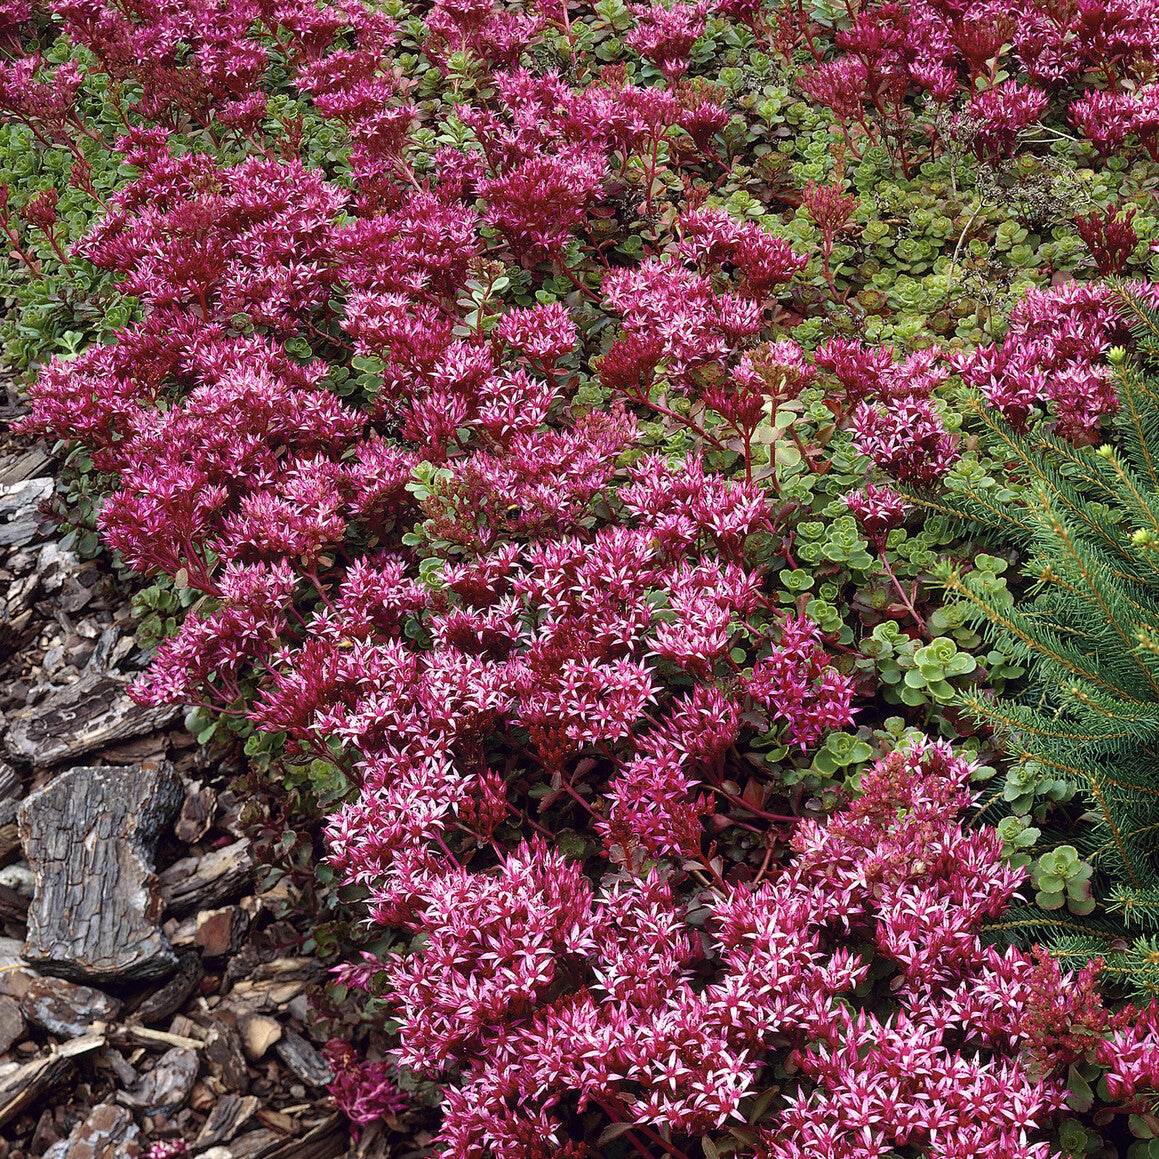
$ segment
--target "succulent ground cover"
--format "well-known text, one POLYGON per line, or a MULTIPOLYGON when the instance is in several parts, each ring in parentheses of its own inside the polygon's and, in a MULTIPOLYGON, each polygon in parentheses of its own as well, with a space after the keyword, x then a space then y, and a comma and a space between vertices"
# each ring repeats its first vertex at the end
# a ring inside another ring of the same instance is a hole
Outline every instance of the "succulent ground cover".
MULTIPOLYGON (((356 1123, 438 1107, 439 1149, 452 1156, 1147 1156, 1159 1153, 1159 1028, 1151 888, 1158 873, 1150 772, 1133 776, 1139 890, 1126 913, 1085 808, 1116 748, 1053 766, 1023 742, 1049 680, 1019 632, 989 631, 953 587, 1041 622, 1030 532, 1043 497, 1031 466, 1049 452, 1073 476, 1155 440, 1114 366, 1146 380, 1156 353, 1146 340, 1156 218, 1159 7, 1143 3, 688 4, 450 3, 56 3, 41 9, 16 0, 0 9, 0 226, 7 234, 8 358, 27 373, 31 430, 54 438, 64 461, 58 511, 76 548, 110 553, 136 595, 156 657, 135 690, 142 702, 183 704, 202 744, 242 746, 267 809, 252 810, 274 873, 319 914, 312 950, 335 969, 329 1003, 362 993, 362 1020, 333 1045, 334 1097, 356 1123), (984 535, 964 519, 980 496, 1022 533, 984 535), (324 858, 300 836, 325 814, 324 858), (1020 716, 979 709, 1040 697, 1020 716), (1074 918, 1090 942, 1058 944, 1074 918)), ((1155 503, 1123 467, 1123 494, 1154 519, 1155 503)))

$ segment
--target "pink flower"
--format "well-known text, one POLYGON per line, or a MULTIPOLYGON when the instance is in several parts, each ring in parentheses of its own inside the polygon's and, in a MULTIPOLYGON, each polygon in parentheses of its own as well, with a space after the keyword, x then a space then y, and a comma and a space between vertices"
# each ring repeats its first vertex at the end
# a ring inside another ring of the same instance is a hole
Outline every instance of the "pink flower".
POLYGON ((407 1098, 398 1090, 393 1077, 393 1068, 385 1062, 371 1063, 359 1061, 350 1044, 338 1039, 331 1039, 324 1048, 323 1054, 335 1075, 327 1088, 338 1107, 354 1124, 361 1126, 398 1115, 407 1106, 407 1098))
POLYGON ((861 402, 853 414, 853 426, 857 449, 871 458, 877 466, 901 481, 925 487, 943 476, 960 456, 953 437, 946 431, 939 416, 928 401, 917 397, 895 401, 889 407, 861 402))
POLYGON ((782 626, 780 642, 770 655, 758 660, 750 677, 744 680, 746 691, 786 725, 785 739, 804 748, 820 739, 828 730, 841 728, 852 722, 853 682, 830 665, 821 643, 820 628, 804 617, 788 618, 782 626))
POLYGON ((177 1138, 172 1140, 154 1141, 144 1153, 143 1159, 173 1159, 187 1153, 187 1145, 184 1139, 177 1138))
POLYGON ((1005 81, 972 98, 969 108, 969 114, 977 124, 977 133, 974 139, 974 147, 979 157, 995 159, 1009 155, 1021 132, 1039 120, 1050 101, 1046 93, 1011 81, 1005 81))
POLYGON ((487 201, 486 221, 505 235, 517 252, 531 260, 540 260, 561 251, 599 189, 606 167, 602 155, 573 147, 554 155, 533 157, 506 168, 501 175, 479 181, 479 192, 487 201))
POLYGON ((844 498, 849 510, 872 538, 879 539, 892 529, 901 526, 907 514, 913 508, 902 497, 888 487, 868 484, 863 488, 847 493, 844 498))
POLYGON ((631 9, 638 21, 637 26, 626 35, 625 42, 662 71, 669 84, 688 68, 690 50, 694 42, 703 34, 708 0, 696 0, 692 3, 682 0, 671 0, 667 5, 660 0, 654 0, 650 6, 631 5, 631 9))
POLYGON ((1062 437, 1089 443, 1104 416, 1115 413, 1119 403, 1108 368, 1101 360, 1109 345, 1108 334, 1118 323, 1118 316, 1106 288, 1074 282, 1042 291, 1032 289, 1012 311, 1010 328, 1002 344, 980 347, 971 354, 955 354, 953 363, 966 382, 979 389, 1016 429, 1024 430, 1035 405, 1049 405, 1057 419, 1056 432, 1062 437))
POLYGON ((578 331, 565 306, 558 302, 527 308, 517 308, 506 311, 492 331, 492 337, 518 348, 547 366, 551 365, 562 356, 574 350, 578 339, 578 331))
POLYGON ((1154 1001, 1147 1007, 1118 1019, 1114 1030, 1097 1048, 1097 1059, 1109 1068, 1106 1079, 1111 1097, 1117 1100, 1134 1098, 1138 1094, 1153 1096, 1159 1092, 1159 1003, 1154 1001))

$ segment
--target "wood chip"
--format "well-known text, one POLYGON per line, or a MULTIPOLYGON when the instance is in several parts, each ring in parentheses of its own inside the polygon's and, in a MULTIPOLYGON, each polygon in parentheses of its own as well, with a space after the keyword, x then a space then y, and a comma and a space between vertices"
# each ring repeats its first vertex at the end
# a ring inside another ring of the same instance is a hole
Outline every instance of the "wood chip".
POLYGON ((26 923, 30 901, 24 894, 7 886, 0 885, 0 922, 4 922, 19 925, 26 923))
POLYGON ((23 997, 36 974, 28 968, 18 953, 24 943, 13 939, 0 939, 0 995, 6 995, 18 999, 23 997))
POLYGON ((74 1039, 61 1047, 22 1066, 0 1078, 0 1127, 34 1104, 41 1095, 64 1079, 71 1069, 73 1059, 97 1049, 105 1044, 104 1035, 94 1034, 74 1039))
POLYGON ((206 974, 198 953, 184 952, 178 955, 178 972, 158 989, 144 999, 133 1013, 138 1020, 145 1023, 160 1022, 169 1018, 181 1008, 196 989, 206 974))
POLYGON ((0 487, 6 488, 42 474, 51 462, 51 457, 42 445, 36 445, 7 462, 0 472, 0 487))
POLYGON ((155 1043, 196 1050, 205 1049, 207 1044, 201 1040, 130 1023, 110 1028, 109 1035, 117 1041, 155 1043))
POLYGON ((174 832, 178 839, 188 845, 196 844, 208 831, 212 822, 217 800, 214 790, 206 787, 194 786, 188 791, 182 806, 180 814, 174 825, 174 832))
POLYGON ((23 786, 21 780, 14 770, 6 763, 0 760, 0 835, 9 824, 13 822, 19 801, 23 793, 23 786))
POLYGON ((285 1137, 282 1133, 267 1127, 263 1127, 238 1136, 229 1144, 228 1151, 231 1159, 260 1159, 281 1143, 285 1137))
POLYGON ((230 1141, 256 1112, 260 1105, 260 1100, 253 1096, 241 1096, 233 1094, 227 1094, 221 1098, 213 1109, 194 1142, 194 1149, 206 1148, 230 1141))
POLYGON ((53 491, 53 480, 48 477, 24 478, 0 485, 0 547, 24 547, 38 537, 41 520, 39 509, 41 501, 49 498, 53 491))
POLYGON ((240 1036, 235 1028, 220 1019, 208 1017, 197 1021, 207 1030, 205 1056, 212 1071, 226 1089, 241 1092, 248 1088, 249 1077, 240 1036))
POLYGON ((119 1099, 127 1104, 141 1109, 144 1114, 151 1115, 164 1112, 168 1118, 187 1101, 197 1078, 200 1062, 196 1051, 190 1048, 174 1047, 161 1056, 152 1069, 131 1090, 118 1093, 119 1099))
POLYGON ((284 1027, 275 1019, 262 1014, 253 1013, 239 1015, 238 1029, 246 1056, 252 1062, 256 1062, 263 1058, 269 1049, 282 1037, 284 1027))
POLYGON ((312 1087, 323 1087, 333 1079, 332 1071, 325 1059, 304 1037, 288 1028, 282 1038, 275 1046, 275 1052, 288 1069, 302 1082, 312 1087))
POLYGON ((129 676, 95 669, 86 673, 65 688, 36 705, 13 714, 5 740, 8 752, 14 759, 43 767, 53 766, 126 738, 151 732, 166 725, 179 712, 175 706, 143 707, 131 700, 126 692, 129 676))
POLYGON ((284 1143, 274 1150, 263 1155, 260 1159, 336 1159, 346 1153, 350 1137, 342 1115, 336 1113, 315 1126, 299 1139, 284 1143))
POLYGON ((110 1103, 102 1103, 93 1108, 85 1120, 74 1129, 65 1143, 58 1143, 54 1147, 64 1159, 133 1159, 141 1153, 137 1142, 139 1130, 130 1111, 110 1103))
POLYGON ((197 915, 194 945, 201 949, 206 959, 214 959, 236 954, 240 949, 249 926, 249 917, 240 906, 235 905, 213 910, 205 910, 197 915))
MULTIPOLYGON (((22 857, 22 849, 17 826, 14 822, 0 826, 0 867, 8 866, 22 857)), ((17 802, 12 802, 14 814, 17 802)))
POLYGON ((192 911, 220 906, 234 899, 249 882, 252 859, 249 852, 250 841, 243 839, 199 857, 191 857, 180 860, 159 875, 159 891, 166 904, 167 913, 179 917, 192 911))
POLYGON ((53 1034, 66 1038, 75 1038, 93 1030, 95 1024, 100 1024, 98 1029, 103 1032, 106 1024, 117 1016, 122 1005, 119 1000, 94 988, 73 983, 59 978, 37 976, 30 982, 21 1001, 21 1010, 27 1020, 53 1034))
POLYGON ((284 1136, 291 1136, 297 1133, 300 1125, 298 1120, 291 1115, 269 1108, 264 1108, 257 1113, 257 1120, 264 1126, 284 1136))
POLYGON ((250 975, 235 982, 229 993, 231 1002, 249 1009, 271 1011, 287 1004, 309 985, 319 983, 324 977, 324 970, 314 958, 281 958, 257 966, 250 975))
POLYGON ((0 1054, 5 1054, 18 1041, 24 1036, 26 1024, 17 999, 6 995, 0 997, 0 1054))

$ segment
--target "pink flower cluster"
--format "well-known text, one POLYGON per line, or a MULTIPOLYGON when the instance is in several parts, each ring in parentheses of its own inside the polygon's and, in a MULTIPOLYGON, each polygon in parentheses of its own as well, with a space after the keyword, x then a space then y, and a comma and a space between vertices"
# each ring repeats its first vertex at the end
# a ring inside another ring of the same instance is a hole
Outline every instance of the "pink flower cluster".
POLYGON ((1111 1097, 1115 1099, 1133 1099, 1139 1095, 1152 1100, 1159 1092, 1159 1002, 1154 1001, 1145 1010, 1124 1012, 1116 1017, 1113 1031, 1100 1042, 1097 1049, 1098 1060, 1108 1068, 1106 1080, 1111 1097))
POLYGON ((852 514, 875 542, 882 544, 888 531, 901 526, 912 507, 903 497, 887 487, 870 483, 845 495, 845 502, 852 514))
POLYGON ((360 1061, 352 1047, 341 1039, 332 1039, 326 1044, 323 1053, 335 1076, 329 1088, 336 1104, 354 1124, 365 1125, 400 1113, 407 1106, 407 1100, 399 1091, 394 1081, 393 1068, 386 1062, 369 1063, 360 1061))
POLYGON ((1149 83, 1134 91, 1110 91, 1099 89, 1090 90, 1069 106, 1070 119, 1096 147, 1102 156, 1106 157, 1124 147, 1129 140, 1136 139, 1153 159, 1159 158, 1159 87, 1149 83))
POLYGON ((104 72, 119 85, 139 90, 132 110, 146 122, 174 125, 183 114, 203 126, 213 117, 245 135, 259 125, 266 111, 266 98, 259 85, 270 66, 270 51, 254 33, 255 27, 277 42, 281 29, 294 30, 293 64, 301 65, 316 57, 344 31, 353 31, 361 49, 374 50, 394 41, 394 26, 390 21, 351 0, 339 0, 322 10, 305 0, 279 0, 278 4, 207 0, 189 0, 170 6, 140 5, 127 8, 109 0, 59 0, 52 6, 69 38, 95 52, 104 72))
POLYGON ((1034 408, 1049 407, 1058 436, 1081 442, 1094 441, 1101 419, 1118 408, 1116 391, 1104 356, 1111 344, 1110 335, 1121 323, 1108 288, 1070 281, 1051 290, 1030 290, 1012 312, 1010 327, 1002 343, 951 356, 954 366, 967 383, 979 389, 1016 429, 1023 431, 1034 408))
POLYGON ((670 83, 687 70, 691 46, 703 33, 709 0, 695 0, 694 4, 685 0, 675 0, 666 4, 661 0, 652 0, 651 5, 633 5, 632 10, 637 19, 637 25, 625 36, 625 42, 663 72, 670 83))
POLYGON ((759 661, 745 684, 748 694, 786 724, 785 739, 805 748, 821 739, 828 731, 842 727, 851 720, 852 682, 830 666, 828 657, 821 644, 820 630, 803 617, 786 621, 777 648, 773 655, 759 661))
MULTIPOLYGON (((1047 1158, 1050 1146, 1033 1138, 1065 1100, 1064 1084, 1026 1052, 1036 1035, 1036 1008, 1079 1000, 1082 980, 1039 970, 1027 955, 983 947, 979 927, 1006 907, 1024 874, 1005 865, 996 834, 964 829, 954 817, 970 804, 969 768, 941 745, 927 744, 885 759, 863 778, 864 797, 829 822, 803 822, 792 839, 797 859, 760 887, 723 885, 706 890, 699 904, 709 911, 704 934, 695 933, 665 873, 613 874, 594 888, 573 864, 536 841, 521 847, 486 874, 434 872, 428 860, 396 870, 399 913, 427 938, 424 950, 394 966, 403 1026, 402 1063, 434 1074, 458 1066, 461 1077, 449 1085, 441 1143, 455 1159, 539 1157, 565 1145, 564 1108, 597 1109, 646 1129, 696 1136, 726 1126, 772 1056, 788 1046, 795 1078, 759 1130, 759 1159, 881 1155, 907 1145, 935 1157, 1047 1158), (895 972, 890 985, 899 1011, 887 1021, 847 1001, 867 977, 868 964, 855 948, 868 941, 895 972)), ((1137 1042, 1155 1046, 1155 1028, 1138 1032, 1137 1042)))
POLYGON ((897 362, 891 348, 870 349, 855 341, 835 337, 816 350, 815 366, 832 374, 846 395, 846 406, 852 408, 852 423, 857 449, 871 458, 878 467, 901 481, 924 487, 943 477, 960 455, 954 436, 947 431, 931 395, 949 375, 949 368, 943 365, 943 352, 936 347, 914 353, 897 362))
POLYGON ((964 97, 959 125, 979 156, 995 160, 1009 155, 1020 133, 1037 124, 1049 106, 1052 94, 1063 89, 1082 92, 1069 106, 1070 119, 1105 156, 1134 136, 1155 156, 1158 126, 1152 77, 1159 40, 1159 5, 1155 1, 1085 0, 1062 5, 1042 0, 1018 0, 1014 5, 975 0, 948 5, 932 0, 918 0, 904 5, 878 0, 852 14, 849 27, 834 35, 838 56, 820 61, 807 72, 803 85, 806 94, 831 109, 846 127, 856 125, 873 141, 881 139, 880 119, 897 131, 913 121, 906 97, 917 91, 944 105, 964 97), (1001 73, 1026 79, 998 79, 1001 73))

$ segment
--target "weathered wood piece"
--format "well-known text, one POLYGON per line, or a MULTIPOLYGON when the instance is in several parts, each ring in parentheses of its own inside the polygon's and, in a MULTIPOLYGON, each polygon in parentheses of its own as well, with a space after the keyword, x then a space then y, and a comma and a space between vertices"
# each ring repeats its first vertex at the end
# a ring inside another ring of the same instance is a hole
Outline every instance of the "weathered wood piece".
POLYGON ((14 822, 0 826, 0 868, 7 866, 20 859, 22 853, 17 826, 14 822))
POLYGON ((0 1077, 0 1126, 4 1125, 32 1105, 45 1092, 63 1080, 72 1067, 72 1059, 102 1047, 106 1041, 102 1035, 93 1034, 77 1038, 26 1064, 0 1077))
POLYGON ((131 1089, 117 1094, 120 1100, 128 1105, 139 1108, 147 1115, 162 1113, 169 1115, 184 1104, 189 1096, 197 1077, 200 1063, 196 1051, 188 1048, 174 1047, 160 1057, 154 1067, 131 1089))
POLYGON ((0 548, 24 547, 37 537, 41 519, 39 508, 40 503, 51 496, 54 482, 48 477, 39 477, 0 484, 0 548))
POLYGON ((139 1020, 145 1023, 160 1022, 169 1018, 181 1008, 206 975, 199 954, 186 952, 179 954, 178 971, 157 990, 144 999, 134 1013, 139 1020))
POLYGON ((6 1053, 12 1045, 23 1037, 25 1029, 25 1021, 20 1008, 20 1004, 15 998, 5 995, 0 995, 0 1054, 6 1053))
POLYGON ((44 1159, 135 1159, 140 1153, 138 1142, 139 1130, 130 1111, 110 1103, 102 1103, 94 1107, 86 1119, 73 1130, 67 1139, 54 1144, 45 1154, 44 1159))
POLYGON ((240 950, 249 927, 249 917, 240 906, 233 905, 213 910, 205 910, 197 915, 194 943, 206 959, 215 959, 235 954, 240 950))
POLYGON ((64 773, 24 800, 17 815, 22 839, 37 880, 36 894, 28 914, 28 936, 23 957, 44 972, 95 982, 115 982, 164 976, 177 966, 176 956, 159 929, 161 902, 156 890, 153 860, 155 844, 163 826, 178 809, 184 794, 180 780, 168 763, 150 762, 128 767, 80 767, 64 773))
POLYGON ((335 1159, 346 1152, 349 1141, 349 1133, 344 1124, 343 1115, 335 1114, 315 1126, 299 1139, 283 1143, 274 1150, 266 1153, 261 1159, 335 1159))
POLYGON ((260 1061, 268 1051, 283 1035, 283 1027, 276 1019, 264 1014, 246 1012, 239 1016, 238 1029, 246 1057, 252 1062, 260 1061))
POLYGON ((4 867, 20 857, 21 851, 18 833, 15 823, 15 815, 23 793, 23 786, 20 778, 8 764, 0 760, 0 867, 4 867))
POLYGON ((81 1036, 93 1029, 96 1022, 102 1024, 98 1031, 119 1014, 122 1005, 119 1000, 97 989, 53 977, 33 977, 21 1000, 21 1011, 29 1021, 60 1037, 73 1038, 81 1036))
POLYGON ((290 1029, 286 1029, 282 1039, 275 1044, 275 1052, 288 1069, 301 1081, 309 1086, 322 1087, 329 1083, 333 1077, 331 1069, 323 1056, 301 1035, 290 1029))
POLYGON ((220 1019, 209 1017, 198 1017, 198 1023, 206 1032, 205 1056, 213 1074, 224 1087, 233 1091, 242 1092, 249 1086, 249 1078, 241 1038, 236 1029, 220 1019))
POLYGON ((249 841, 243 839, 199 857, 191 857, 180 860, 161 873, 159 879, 159 892, 166 904, 166 913, 178 917, 196 910, 220 906, 238 896, 249 882, 252 860, 249 851, 249 841))
POLYGON ((9 922, 20 924, 25 923, 30 904, 28 898, 23 894, 7 886, 0 885, 0 923, 9 922))
POLYGON ((109 1038, 119 1043, 151 1046, 159 1044, 199 1051, 204 1049, 206 1044, 201 1038, 191 1038, 184 1035, 154 1029, 129 1022, 111 1026, 107 1033, 109 1038))
POLYGON ((20 778, 8 764, 0 759, 0 827, 8 826, 13 820, 23 792, 23 788, 20 778))
POLYGON ((35 446, 7 460, 0 469, 0 487, 7 487, 45 473, 51 462, 51 457, 43 447, 35 446))
POLYGON ((259 964, 230 988, 227 998, 228 1003, 235 1007, 266 1012, 273 1011, 284 1007, 308 987, 322 983, 325 977, 325 970, 317 960, 304 957, 290 958, 286 957, 259 964))
POLYGON ((21 956, 23 948, 23 939, 0 937, 0 994, 20 999, 24 996, 31 982, 38 976, 29 969, 21 956))
POLYGON ((217 800, 215 792, 210 788, 199 786, 192 786, 188 791, 182 806, 180 815, 174 826, 174 831, 177 838, 186 844, 192 845, 198 842, 208 831, 212 822, 217 800))
POLYGON ((126 691, 130 677, 116 671, 101 671, 99 666, 84 673, 78 680, 38 704, 13 714, 5 741, 8 753, 14 759, 41 767, 50 767, 121 740, 141 735, 165 726, 179 711, 176 706, 144 707, 132 702, 126 691))
POLYGON ((227 1149, 230 1159, 259 1159, 278 1146, 285 1138, 285 1134, 267 1127, 262 1127, 239 1136, 231 1141, 227 1149))
POLYGON ((195 1149, 207 1148, 231 1140, 260 1107, 260 1100, 253 1096, 240 1096, 233 1094, 226 1094, 217 1102, 198 1135, 194 1144, 195 1149))

